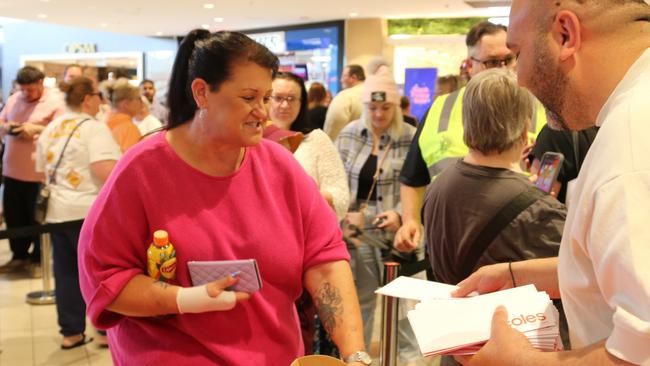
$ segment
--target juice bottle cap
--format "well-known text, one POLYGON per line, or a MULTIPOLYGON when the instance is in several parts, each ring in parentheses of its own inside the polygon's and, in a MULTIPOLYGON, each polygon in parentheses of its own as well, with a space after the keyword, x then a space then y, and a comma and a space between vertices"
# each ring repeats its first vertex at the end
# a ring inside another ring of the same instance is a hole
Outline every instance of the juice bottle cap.
POLYGON ((163 246, 167 245, 169 242, 169 238, 168 233, 164 230, 158 230, 154 232, 153 237, 153 241, 155 245, 160 247, 163 246))

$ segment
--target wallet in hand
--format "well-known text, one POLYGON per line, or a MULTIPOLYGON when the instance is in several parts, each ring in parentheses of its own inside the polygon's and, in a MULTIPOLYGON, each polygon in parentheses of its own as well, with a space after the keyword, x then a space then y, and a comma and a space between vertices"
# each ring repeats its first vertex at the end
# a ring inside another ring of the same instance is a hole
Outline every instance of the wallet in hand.
POLYGON ((255 259, 246 259, 243 260, 207 261, 189 261, 188 266, 193 285, 196 286, 205 284, 230 275, 235 272, 239 272, 239 280, 235 285, 227 289, 241 292, 252 293, 261 290, 262 284, 257 264, 255 259))

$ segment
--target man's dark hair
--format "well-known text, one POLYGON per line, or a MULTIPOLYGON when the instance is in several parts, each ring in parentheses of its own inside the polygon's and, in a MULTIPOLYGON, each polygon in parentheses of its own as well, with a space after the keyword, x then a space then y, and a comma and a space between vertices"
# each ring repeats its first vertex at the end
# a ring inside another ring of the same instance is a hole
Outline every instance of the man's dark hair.
POLYGON ((143 86, 144 84, 149 83, 153 85, 155 88, 155 84, 152 80, 148 79, 143 79, 139 85, 139 86, 143 86))
POLYGON ((347 65, 348 71, 348 75, 351 76, 355 76, 358 80, 363 81, 366 79, 365 74, 363 69, 360 65, 356 64, 350 64, 352 65, 347 65))
POLYGON ((502 31, 507 32, 507 27, 497 24, 492 23, 488 21, 483 21, 476 24, 471 28, 466 37, 466 44, 468 48, 472 48, 476 46, 482 37, 486 35, 492 35, 502 31))
POLYGON ((410 106, 410 101, 408 97, 404 96, 403 95, 400 99, 400 108, 403 109, 404 109, 410 106))
POLYGON ((43 80, 45 76, 42 71, 32 66, 25 66, 18 71, 16 78, 16 83, 19 85, 26 85, 35 83, 43 80))

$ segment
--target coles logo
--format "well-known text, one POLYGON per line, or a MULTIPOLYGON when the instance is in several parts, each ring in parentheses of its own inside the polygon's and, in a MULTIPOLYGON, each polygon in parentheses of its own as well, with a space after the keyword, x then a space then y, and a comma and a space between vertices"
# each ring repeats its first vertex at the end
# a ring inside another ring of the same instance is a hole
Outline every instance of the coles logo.
POLYGON ((539 313, 532 315, 534 314, 525 315, 521 314, 517 317, 508 320, 508 325, 513 326, 519 326, 527 324, 529 324, 537 322, 542 322, 547 319, 546 315, 543 313, 539 313))

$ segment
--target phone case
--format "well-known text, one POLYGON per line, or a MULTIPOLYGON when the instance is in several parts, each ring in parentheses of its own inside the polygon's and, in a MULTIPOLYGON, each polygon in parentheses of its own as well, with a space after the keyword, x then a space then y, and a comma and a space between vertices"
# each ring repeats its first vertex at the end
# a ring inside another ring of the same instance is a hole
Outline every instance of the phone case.
POLYGON ((230 275, 234 272, 239 271, 239 281, 228 290, 251 293, 261 290, 262 284, 257 264, 255 259, 246 259, 243 260, 207 261, 192 261, 188 262, 188 266, 193 285, 196 286, 205 284, 230 275))
POLYGON ((561 153, 551 152, 545 152, 542 157, 538 173, 538 178, 534 185, 538 188, 547 193, 550 193, 553 183, 556 181, 563 164, 564 157, 561 153))

